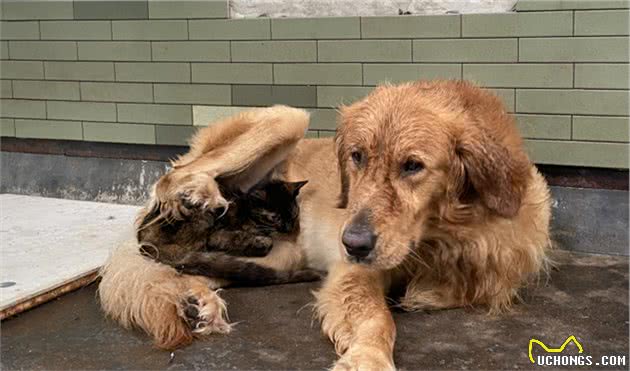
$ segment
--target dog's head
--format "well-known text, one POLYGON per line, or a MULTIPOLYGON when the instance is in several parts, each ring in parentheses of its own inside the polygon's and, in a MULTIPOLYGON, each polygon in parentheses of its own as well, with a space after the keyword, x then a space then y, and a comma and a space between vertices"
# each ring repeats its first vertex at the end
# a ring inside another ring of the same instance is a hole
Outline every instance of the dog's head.
POLYGON ((422 239, 427 228, 482 223, 484 218, 511 217, 518 213, 522 197, 530 172, 530 164, 515 126, 497 97, 468 83, 456 81, 422 82, 379 87, 364 99, 350 106, 341 108, 340 123, 335 141, 341 177, 340 207, 349 209, 351 215, 342 228, 341 237, 345 256, 350 261, 369 265, 381 269, 397 267, 422 239))

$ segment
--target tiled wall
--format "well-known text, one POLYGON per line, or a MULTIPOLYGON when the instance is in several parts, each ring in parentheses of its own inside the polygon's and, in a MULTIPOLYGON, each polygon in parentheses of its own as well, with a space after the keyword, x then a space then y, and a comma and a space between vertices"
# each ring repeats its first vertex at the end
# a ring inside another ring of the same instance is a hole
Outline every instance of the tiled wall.
POLYGON ((2 102, 0 108, 2 136, 138 143, 183 144, 197 126, 247 107, 282 103, 311 109, 314 115, 309 136, 330 136, 335 131, 335 106, 361 97, 379 82, 438 78, 471 79, 497 92, 515 116, 532 156, 539 163, 620 168, 628 168, 629 68, 628 1, 547 1, 521 0, 517 5, 518 12, 509 14, 307 19, 270 19, 228 20, 226 1, 49 1, 31 2, 2 0, 0 81, 2 102))

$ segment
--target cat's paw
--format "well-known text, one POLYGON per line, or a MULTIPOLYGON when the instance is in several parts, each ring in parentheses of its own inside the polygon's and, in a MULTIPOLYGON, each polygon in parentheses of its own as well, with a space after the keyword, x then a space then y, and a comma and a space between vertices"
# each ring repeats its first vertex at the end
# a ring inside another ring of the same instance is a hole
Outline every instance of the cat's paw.
POLYGON ((195 335, 206 335, 214 333, 228 334, 231 330, 231 325, 225 320, 225 305, 222 299, 214 292, 210 290, 208 294, 196 293, 186 297, 180 305, 180 315, 185 321, 195 335))
POLYGON ((304 282, 310 282, 322 280, 326 276, 325 272, 318 271, 313 269, 303 269, 292 272, 290 276, 289 282, 293 283, 304 282))
POLYGON ((253 240, 253 246, 247 249, 246 256, 255 257, 263 257, 268 255, 271 250, 273 246, 273 238, 266 236, 256 236, 253 240))

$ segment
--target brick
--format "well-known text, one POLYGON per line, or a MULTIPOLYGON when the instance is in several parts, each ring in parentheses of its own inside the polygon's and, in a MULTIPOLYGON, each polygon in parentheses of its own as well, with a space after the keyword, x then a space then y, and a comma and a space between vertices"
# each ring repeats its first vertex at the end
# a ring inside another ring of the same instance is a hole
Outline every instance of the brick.
POLYGON ((575 12, 575 36, 586 35, 629 35, 629 21, 630 11, 626 10, 602 10, 600 11, 579 11, 575 12))
POLYGON ((573 38, 544 38, 520 39, 519 61, 528 62, 627 62, 629 50, 627 37, 577 37, 573 38))
POLYGON ((190 65, 186 63, 135 63, 115 62, 116 81, 161 82, 190 82, 190 65))
POLYGON ((151 84, 120 83, 82 82, 80 84, 82 100, 89 101, 120 102, 153 102, 153 89, 151 84))
POLYGON ((114 1, 110 0, 94 1, 82 1, 74 0, 74 19, 144 19, 148 18, 148 4, 146 0, 140 1, 133 1, 129 0, 125 1, 114 1))
POLYGON ((83 134, 81 122, 77 121, 43 120, 27 120, 19 119, 15 121, 16 137, 27 138, 63 139, 64 140, 83 140, 83 134))
POLYGON ((319 85, 362 85, 362 71, 361 64, 338 64, 328 63, 326 64, 276 64, 273 66, 274 70, 274 83, 279 84, 287 84, 308 85, 312 84, 319 85))
POLYGON ((23 100, 13 99, 0 99, 0 116, 11 118, 46 118, 46 105, 44 101, 23 100))
POLYGON ((199 129, 198 127, 188 126, 157 125, 155 129, 156 131, 156 144, 165 145, 188 145, 188 143, 193 134, 199 129))
POLYGON ((424 79, 428 80, 435 79, 461 79, 461 64, 363 64, 364 85, 376 85, 387 82, 396 83, 424 79))
POLYGON ((75 42, 67 41, 9 41, 9 47, 12 60, 13 59, 27 59, 60 60, 77 60, 77 50, 75 42))
POLYGON ((519 0, 516 4, 516 11, 530 11, 551 10, 574 9, 594 9, 617 8, 628 8, 630 4, 627 0, 519 0))
POLYGON ((271 33, 273 39, 357 39, 361 37, 360 32, 360 17, 326 17, 324 18, 285 18, 271 19, 271 33))
POLYGON ((185 19, 204 18, 228 18, 228 2, 224 0, 196 1, 175 1, 149 0, 149 18, 154 19, 164 18, 173 19, 181 18, 185 19))
POLYGON ((232 85, 232 104, 240 106, 268 106, 276 104, 282 104, 299 107, 315 107, 317 104, 317 91, 315 86, 293 86, 271 85, 232 85))
POLYGON ((114 61, 151 61, 151 47, 150 42, 111 42, 103 41, 101 42, 78 42, 78 56, 79 60, 114 61))
POLYGON ((312 114, 310 116, 310 121, 309 128, 312 129, 335 130, 337 126, 337 111, 334 109, 313 109, 308 111, 312 114))
POLYGON ((155 103, 177 103, 200 104, 209 104, 228 105, 232 104, 231 99, 231 87, 228 85, 214 85, 192 84, 154 84, 155 103))
POLYGON ((73 7, 72 2, 64 0, 60 1, 51 1, 49 0, 41 1, 5 0, 0 2, 1 9, 0 13, 2 19, 9 20, 22 20, 45 19, 73 19, 73 7))
POLYGON ((411 62, 411 40, 349 40, 347 41, 318 41, 318 61, 323 62, 411 62))
POLYGON ((5 137, 15 137, 15 128, 14 119, 4 118, 0 118, 0 136, 5 137))
POLYGON ((463 67, 463 79, 475 81, 483 86, 492 87, 536 87, 571 88, 573 83, 573 66, 570 64, 465 64, 463 67))
POLYGON ((319 131, 319 138, 334 138, 336 131, 319 131))
POLYGON ((413 40, 413 62, 516 62, 517 58, 517 39, 445 39, 443 40, 413 40))
POLYGON ((594 88, 629 89, 629 84, 628 77, 630 73, 628 64, 575 64, 575 88, 594 88))
POLYGON ((188 42, 182 41, 176 42, 152 42, 152 55, 154 61, 186 61, 209 62, 230 62, 230 43, 221 41, 190 41, 188 42))
POLYGON ((509 112, 515 112, 515 89, 508 89, 494 88, 486 89, 491 91, 499 97, 505 106, 506 110, 509 112))
POLYGON ((630 142, 629 133, 630 122, 628 117, 612 117, 590 116, 573 116, 573 140, 607 141, 614 142, 626 142, 630 142))
POLYGON ((539 115, 519 114, 514 116, 521 135, 525 138, 552 139, 571 139, 571 116, 565 115, 539 115))
POLYGON ((111 40, 111 24, 107 21, 42 21, 40 23, 42 40, 111 40))
POLYGON ((113 40, 184 40, 188 39, 187 21, 183 20, 152 20, 150 21, 112 21, 113 40))
POLYGON ((45 73, 46 79, 53 80, 80 80, 103 81, 113 81, 115 76, 114 71, 114 64, 111 62, 44 62, 45 73))
POLYGON ((463 37, 484 37, 535 36, 571 36, 573 32, 573 21, 572 12, 566 11, 564 12, 517 13, 475 14, 466 14, 462 16, 462 33, 463 37))
POLYGON ((317 62, 317 48, 316 41, 233 41, 231 44, 232 61, 237 62, 317 62))
POLYGON ((193 106, 193 126, 207 126, 224 119, 228 118, 246 110, 251 109, 251 107, 223 106, 193 106))
POLYGON ((12 98, 13 96, 13 91, 12 84, 11 80, 0 80, 0 97, 3 98, 12 98))
POLYGON ((192 114, 190 106, 182 105, 137 104, 121 104, 117 104, 118 114, 118 121, 123 122, 145 123, 156 124, 188 125, 192 125, 192 114))
POLYGON ((84 140, 88 141, 105 142, 128 143, 155 144, 155 125, 131 124, 120 124, 104 122, 83 122, 83 130, 84 140))
POLYGON ((350 87, 328 86, 317 87, 317 95, 318 107, 337 107, 341 105, 347 105, 361 99, 367 95, 372 91, 372 87, 350 87))
POLYGON ((9 59, 9 55, 8 42, 6 41, 0 41, 0 59, 9 59))
POLYGON ((439 38, 460 37, 460 16, 456 15, 421 15, 419 16, 409 16, 361 17, 361 28, 362 38, 366 39, 373 38, 439 38))
POLYGON ((85 120, 108 121, 116 121, 116 108, 114 103, 77 102, 48 101, 47 104, 47 108, 48 118, 55 119, 85 120))
POLYGON ((312 130, 307 130, 307 131, 304 136, 305 139, 315 139, 319 138, 319 134, 318 131, 312 130))
POLYGON ((532 159, 535 163, 560 165, 614 168, 628 168, 628 144, 616 143, 579 142, 567 141, 541 140, 525 140, 525 144, 532 159))
POLYGON ((63 100, 80 100, 79 87, 78 82, 37 81, 24 81, 16 80, 13 84, 15 98, 36 99, 63 100))
POLYGON ((227 20, 189 20, 189 38, 192 40, 262 40, 271 38, 270 27, 270 19, 231 19, 227 20))
POLYGON ((239 84, 268 84, 272 83, 272 64, 234 63, 213 63, 207 64, 203 63, 192 63, 192 82, 239 84))
POLYGON ((610 90, 566 90, 562 89, 552 90, 541 90, 537 89, 525 90, 517 89, 517 112, 548 113, 583 114, 587 115, 591 114, 618 115, 628 115, 629 111, 629 101, 630 97, 628 91, 610 90))
POLYGON ((38 22, 34 21, 17 22, 13 21, 12 22, 2 21, 0 24, 0 39, 5 40, 39 40, 39 27, 38 22))
POLYGON ((0 69, 2 74, 2 78, 29 79, 44 79, 44 71, 43 62, 39 61, 0 61, 0 69))

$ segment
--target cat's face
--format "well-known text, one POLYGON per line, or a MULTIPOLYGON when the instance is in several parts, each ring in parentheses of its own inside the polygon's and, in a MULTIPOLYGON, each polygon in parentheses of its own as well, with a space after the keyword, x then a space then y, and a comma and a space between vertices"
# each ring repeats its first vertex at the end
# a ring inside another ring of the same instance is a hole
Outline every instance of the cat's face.
POLYGON ((275 180, 251 191, 248 195, 250 203, 251 219, 260 226, 269 228, 277 232, 291 234, 299 231, 299 205, 297 199, 300 190, 308 181, 294 182, 288 182, 275 180))

